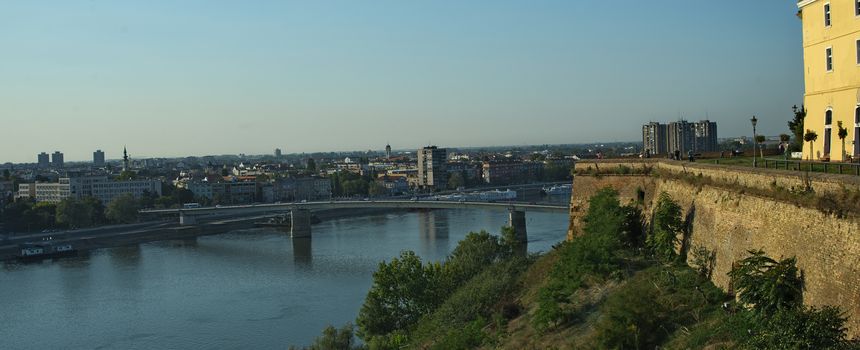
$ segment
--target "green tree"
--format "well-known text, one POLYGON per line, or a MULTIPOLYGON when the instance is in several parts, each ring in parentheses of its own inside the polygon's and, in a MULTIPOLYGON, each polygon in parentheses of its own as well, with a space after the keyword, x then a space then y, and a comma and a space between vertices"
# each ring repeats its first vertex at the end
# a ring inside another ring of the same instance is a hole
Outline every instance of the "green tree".
POLYGON ((797 267, 795 258, 789 258, 777 261, 766 256, 762 250, 749 251, 750 256, 736 262, 729 274, 733 288, 739 296, 739 300, 750 307, 759 314, 770 316, 781 310, 794 309, 802 305, 801 281, 797 267))
POLYGON ((368 184, 368 194, 371 196, 379 196, 383 195, 387 193, 387 190, 383 185, 376 181, 370 181, 368 184))
POLYGON ((140 209, 138 201, 130 194, 124 194, 115 198, 107 205, 106 212, 106 217, 111 221, 115 223, 131 223, 137 221, 138 211, 140 209))
POLYGON ((30 226, 35 229, 51 229, 56 227, 56 209, 57 205, 53 203, 43 202, 37 202, 32 208, 31 212, 26 214, 27 221, 33 224, 30 226))
POLYGON ((11 179, 11 174, 9 170, 10 169, 4 169, 3 174, 3 178, 8 181, 9 180, 11 179))
POLYGON ((423 316, 435 309, 444 299, 440 297, 445 291, 442 285, 442 270, 439 264, 423 264, 418 256, 413 251, 403 251, 399 258, 395 258, 389 263, 381 262, 373 276, 373 283, 360 310, 357 320, 360 335, 365 341, 377 336, 383 336, 396 331, 408 330, 423 316))
POLYGON ((447 184, 449 189, 455 189, 466 186, 465 185, 465 180, 463 176, 460 172, 454 172, 450 174, 447 184))
POLYGON ((56 219, 57 223, 73 229, 92 226, 93 222, 93 214, 94 208, 89 205, 84 201, 73 198, 65 198, 56 207, 56 219))
POLYGON ((137 178, 137 174, 135 172, 128 170, 126 170, 121 172, 117 179, 121 181, 134 180, 137 178))
POLYGON ((463 239, 449 256, 443 268, 451 286, 456 286, 461 284, 470 279, 489 265, 495 262, 501 257, 502 251, 502 247, 498 237, 490 234, 484 230, 477 233, 471 232, 463 239))
POLYGON ((316 163, 314 159, 313 158, 309 158, 307 161, 307 167, 306 169, 308 173, 316 173, 317 169, 316 163))
POLYGON ((86 196, 81 200, 92 209, 91 216, 91 221, 93 225, 98 225, 102 224, 106 222, 105 213, 105 208, 102 202, 98 199, 90 196, 86 196))
POLYGON ((36 228, 32 215, 32 209, 35 203, 31 200, 21 199, 17 201, 8 203, 4 209, 0 217, 5 224, 7 230, 14 231, 28 231, 36 228))
POLYGON ((814 142, 817 140, 818 136, 816 132, 808 129, 807 128, 806 132, 803 137, 803 140, 810 143, 810 153, 807 159, 810 160, 813 155, 814 151, 814 142))
POLYGON ((676 246, 679 241, 678 234, 683 230, 683 224, 681 216, 681 208, 671 197, 668 193, 662 192, 659 197, 654 213, 651 233, 646 239, 646 246, 659 258, 666 263, 677 259, 676 246))
POLYGON ((766 137, 763 135, 756 135, 755 138, 755 142, 759 145, 760 157, 764 158, 763 157, 763 145, 766 140, 766 137))
POLYGON ((842 150, 842 159, 843 161, 847 159, 847 156, 845 144, 845 140, 848 134, 848 129, 843 127, 843 122, 838 120, 837 125, 838 129, 837 134, 840 140, 841 140, 842 150))
POLYGON ((366 195, 368 192, 368 183, 362 179, 358 178, 359 179, 349 180, 342 183, 342 187, 343 195, 349 196, 362 195, 366 195))
POLYGON ((156 205, 156 200, 159 198, 154 195, 148 191, 144 191, 141 196, 139 200, 139 205, 140 203, 141 208, 154 208, 156 205))
POLYGON ((181 205, 181 204, 194 202, 194 193, 191 191, 185 188, 177 188, 173 196, 178 200, 177 204, 181 205))
POLYGON ((803 105, 800 109, 793 108, 794 115, 793 119, 788 122, 788 126, 791 132, 794 136, 794 142, 789 146, 790 150, 795 152, 802 151, 803 142, 804 138, 804 120, 807 113, 803 105))
MULTIPOLYGON (((330 325, 324 329, 321 336, 317 337, 309 347, 301 348, 304 350, 355 350, 364 349, 364 347, 357 344, 354 333, 354 326, 350 323, 348 323, 339 329, 338 329, 330 325)), ((297 347, 291 346, 289 350, 297 350, 297 347)))
POLYGON ((826 306, 820 309, 801 307, 796 310, 782 310, 769 317, 760 319, 758 323, 760 326, 753 332, 753 336, 746 339, 745 344, 755 349, 850 349, 855 348, 847 340, 845 324, 847 320, 837 307, 826 306))

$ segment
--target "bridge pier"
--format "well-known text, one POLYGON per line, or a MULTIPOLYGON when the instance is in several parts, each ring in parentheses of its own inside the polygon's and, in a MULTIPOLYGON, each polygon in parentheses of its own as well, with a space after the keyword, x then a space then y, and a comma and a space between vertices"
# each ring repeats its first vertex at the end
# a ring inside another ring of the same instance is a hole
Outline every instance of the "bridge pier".
POLYGON ((179 211, 179 220, 180 226, 184 226, 195 225, 196 223, 196 217, 192 215, 186 215, 183 211, 179 211))
POLYGON ((311 214, 310 210, 304 209, 292 209, 291 212, 291 238, 311 238, 311 214))
POLYGON ((523 243, 527 242, 527 238, 526 221, 525 211, 510 209, 509 212, 509 226, 515 230, 515 234, 518 241, 523 243))

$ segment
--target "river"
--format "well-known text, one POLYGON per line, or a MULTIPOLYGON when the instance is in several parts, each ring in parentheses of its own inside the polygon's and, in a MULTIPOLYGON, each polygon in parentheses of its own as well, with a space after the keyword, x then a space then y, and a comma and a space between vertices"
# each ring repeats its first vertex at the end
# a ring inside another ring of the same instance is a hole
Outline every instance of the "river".
MULTIPOLYGON (((413 250, 426 261, 443 259, 469 231, 486 230, 496 234, 507 221, 507 212, 461 209, 393 213, 335 219, 314 225, 312 240, 292 240, 281 232, 269 230, 247 230, 183 241, 154 242, 135 246, 95 250, 83 256, 29 264, 5 263, 0 270, 0 349, 198 349, 227 348, 283 349, 291 345, 308 345, 328 323, 337 326, 354 320, 372 281, 372 275, 380 261, 394 258, 403 250, 413 250)), ((546 251, 565 238, 569 218, 565 214, 528 212, 529 252, 546 251)))

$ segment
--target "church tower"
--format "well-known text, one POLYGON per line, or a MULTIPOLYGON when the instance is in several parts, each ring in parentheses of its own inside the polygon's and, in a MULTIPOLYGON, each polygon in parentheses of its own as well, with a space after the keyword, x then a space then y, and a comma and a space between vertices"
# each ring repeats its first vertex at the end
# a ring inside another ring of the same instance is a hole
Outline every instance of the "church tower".
POLYGON ((123 171, 125 171, 129 170, 129 158, 128 156, 126 147, 124 145, 123 156, 123 171))
POLYGON ((391 159, 391 148, 390 144, 387 144, 385 148, 385 151, 386 159, 389 160, 391 159))

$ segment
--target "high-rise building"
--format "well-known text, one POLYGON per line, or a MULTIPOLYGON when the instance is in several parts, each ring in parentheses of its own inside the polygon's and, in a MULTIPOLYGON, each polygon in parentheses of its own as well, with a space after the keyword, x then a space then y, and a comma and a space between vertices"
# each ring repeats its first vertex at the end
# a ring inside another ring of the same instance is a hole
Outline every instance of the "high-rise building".
POLYGON ((63 153, 59 152, 60 151, 56 151, 52 154, 51 159, 51 165, 54 167, 58 168, 62 168, 64 165, 64 158, 63 153))
POLYGON ((447 162, 447 150, 443 148, 438 148, 435 146, 427 146, 418 151, 418 184, 420 188, 435 189, 444 189, 447 184, 447 172, 446 168, 447 162))
POLYGON ((679 121, 662 124, 655 122, 643 125, 643 149, 653 155, 660 154, 673 154, 676 150, 685 158, 690 150, 695 153, 719 151, 719 147, 717 139, 717 128, 716 123, 708 120, 704 120, 696 122, 689 122, 685 120, 679 120, 679 121))
POLYGON ((679 120, 681 121, 671 122, 667 125, 667 143, 669 152, 679 151, 682 157, 686 157, 688 151, 695 151, 695 137, 694 126, 685 120, 679 120))
POLYGON ((38 163, 37 162, 38 167, 43 168, 47 168, 50 166, 50 162, 49 155, 45 152, 41 152, 41 153, 37 155, 38 163))
POLYGON ((277 158, 281 158, 282 156, 282 152, 280 148, 276 148, 274 151, 274 156, 277 158))
POLYGON ((96 150, 93 154, 93 166, 96 167, 103 167, 105 164, 105 157, 104 152, 100 150, 96 150))
POLYGON ((390 144, 387 144, 385 148, 386 161, 391 159, 391 148, 390 144))
POLYGON ((716 122, 712 122, 708 120, 703 120, 693 124, 695 137, 695 150, 698 152, 711 152, 719 150, 719 144, 717 138, 717 129, 716 122))
POLYGON ((643 125, 642 131, 643 143, 643 150, 651 155, 659 155, 668 153, 667 136, 667 125, 656 122, 652 122, 647 124, 643 125))
POLYGON ((845 160, 849 154, 856 158, 860 157, 860 19, 860 1, 799 0, 797 4, 802 24, 803 57, 805 78, 804 105, 807 112, 803 127, 814 132, 820 137, 813 143, 814 149, 803 147, 803 157, 810 159, 827 159, 835 161, 845 160), (844 155, 838 136, 838 125, 839 121, 848 131, 844 155))

